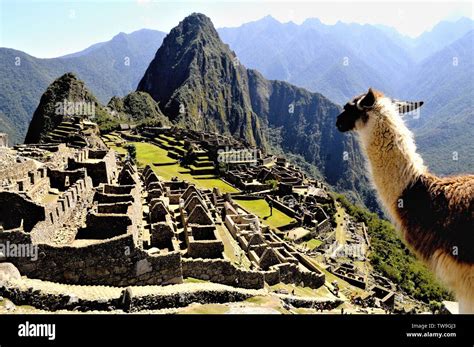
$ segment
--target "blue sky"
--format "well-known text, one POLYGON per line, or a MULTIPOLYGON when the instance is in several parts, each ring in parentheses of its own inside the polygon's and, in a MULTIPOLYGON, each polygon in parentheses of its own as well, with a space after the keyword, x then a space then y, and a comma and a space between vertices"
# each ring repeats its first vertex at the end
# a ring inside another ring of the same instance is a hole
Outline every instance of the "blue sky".
POLYGON ((228 26, 232 27, 270 15, 282 22, 292 21, 299 24, 308 18, 319 18, 323 23, 332 24, 338 21, 389 25, 396 28, 399 32, 414 37, 431 28, 441 20, 454 20, 464 16, 472 18, 472 3, 468 1, 455 2, 447 1, 420 0, 416 2, 405 0, 394 2, 390 0, 357 2, 334 0, 330 2, 317 0, 296 2, 292 1, 201 1, 191 0, 173 1, 133 0, 92 0, 70 1, 0 0, 0 46, 19 49, 37 57, 54 57, 79 51, 95 43, 109 40, 119 32, 130 32, 144 28, 156 29, 167 32, 186 16, 193 12, 201 12, 209 16, 217 27, 228 26))

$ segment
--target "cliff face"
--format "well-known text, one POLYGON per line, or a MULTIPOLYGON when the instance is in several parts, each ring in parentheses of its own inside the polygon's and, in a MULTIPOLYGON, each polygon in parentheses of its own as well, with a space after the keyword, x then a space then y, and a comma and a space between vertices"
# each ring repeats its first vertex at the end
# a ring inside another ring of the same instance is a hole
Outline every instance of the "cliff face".
POLYGON ((233 135, 245 139, 250 143, 265 146, 265 141, 257 115, 253 112, 249 97, 246 69, 238 63, 236 56, 220 39, 209 18, 201 14, 193 14, 182 21, 164 40, 138 86, 138 90, 147 92, 159 103, 162 110, 173 122, 197 130, 215 131, 233 135))
POLYGON ((316 166, 318 170, 328 183, 343 191, 353 191, 358 193, 353 197, 360 198, 371 205, 376 203, 370 191, 370 185, 364 169, 364 160, 352 135, 347 136, 337 131, 334 125, 337 115, 341 112, 341 108, 319 93, 313 93, 285 82, 266 80, 261 74, 254 70, 248 70, 249 90, 253 111, 258 114, 262 124, 265 124, 273 135, 271 139, 272 144, 279 146, 285 152, 301 155, 308 162, 316 166))

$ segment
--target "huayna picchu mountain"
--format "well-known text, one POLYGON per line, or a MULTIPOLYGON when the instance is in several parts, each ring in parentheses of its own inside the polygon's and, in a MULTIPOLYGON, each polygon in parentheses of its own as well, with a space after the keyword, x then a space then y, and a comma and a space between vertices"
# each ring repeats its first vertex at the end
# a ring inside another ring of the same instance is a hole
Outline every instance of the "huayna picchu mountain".
POLYGON ((138 86, 137 90, 147 92, 159 103, 162 110, 172 121, 195 130, 205 130, 231 134, 246 140, 250 143, 265 147, 265 139, 257 116, 252 110, 248 89, 248 80, 245 67, 240 65, 234 53, 221 40, 210 19, 203 14, 193 14, 186 18, 166 36, 155 57, 150 64, 138 86))
POLYGON ((369 206, 376 206, 364 169, 363 159, 352 137, 344 137, 335 129, 334 122, 341 108, 320 94, 313 93, 285 82, 267 80, 255 70, 249 70, 239 63, 235 54, 221 40, 210 19, 202 14, 192 14, 186 18, 166 36, 138 86, 138 90, 148 92, 159 104, 163 113, 175 123, 196 130, 215 131, 234 135, 265 148, 277 147, 285 152, 302 156, 306 161, 315 166, 328 183, 343 191, 351 191, 363 199, 369 206))

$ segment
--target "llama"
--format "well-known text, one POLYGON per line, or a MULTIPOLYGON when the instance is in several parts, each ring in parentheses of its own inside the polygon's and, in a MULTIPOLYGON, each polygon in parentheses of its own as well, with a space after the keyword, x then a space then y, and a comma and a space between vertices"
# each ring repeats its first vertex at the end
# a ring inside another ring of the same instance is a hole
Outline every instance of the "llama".
POLYGON ((344 110, 337 118, 336 126, 340 132, 355 130, 358 134, 359 142, 367 159, 369 172, 381 203, 406 242, 414 251, 448 287, 453 290, 458 300, 460 313, 474 313, 474 175, 451 177, 437 177, 428 171, 416 149, 412 134, 404 123, 401 114, 418 109, 423 103, 404 102, 388 98, 378 91, 370 89, 367 93, 354 98, 344 106, 344 110))

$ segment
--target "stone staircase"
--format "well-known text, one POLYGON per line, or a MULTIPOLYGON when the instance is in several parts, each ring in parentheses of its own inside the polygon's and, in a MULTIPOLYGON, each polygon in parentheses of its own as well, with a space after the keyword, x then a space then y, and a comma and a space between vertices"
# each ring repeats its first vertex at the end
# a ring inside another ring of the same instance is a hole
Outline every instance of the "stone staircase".
POLYGON ((71 122, 67 120, 63 120, 60 124, 46 135, 44 141, 51 143, 67 143, 72 146, 77 147, 83 147, 87 146, 87 142, 84 137, 80 133, 82 129, 80 124, 76 124, 71 122))

